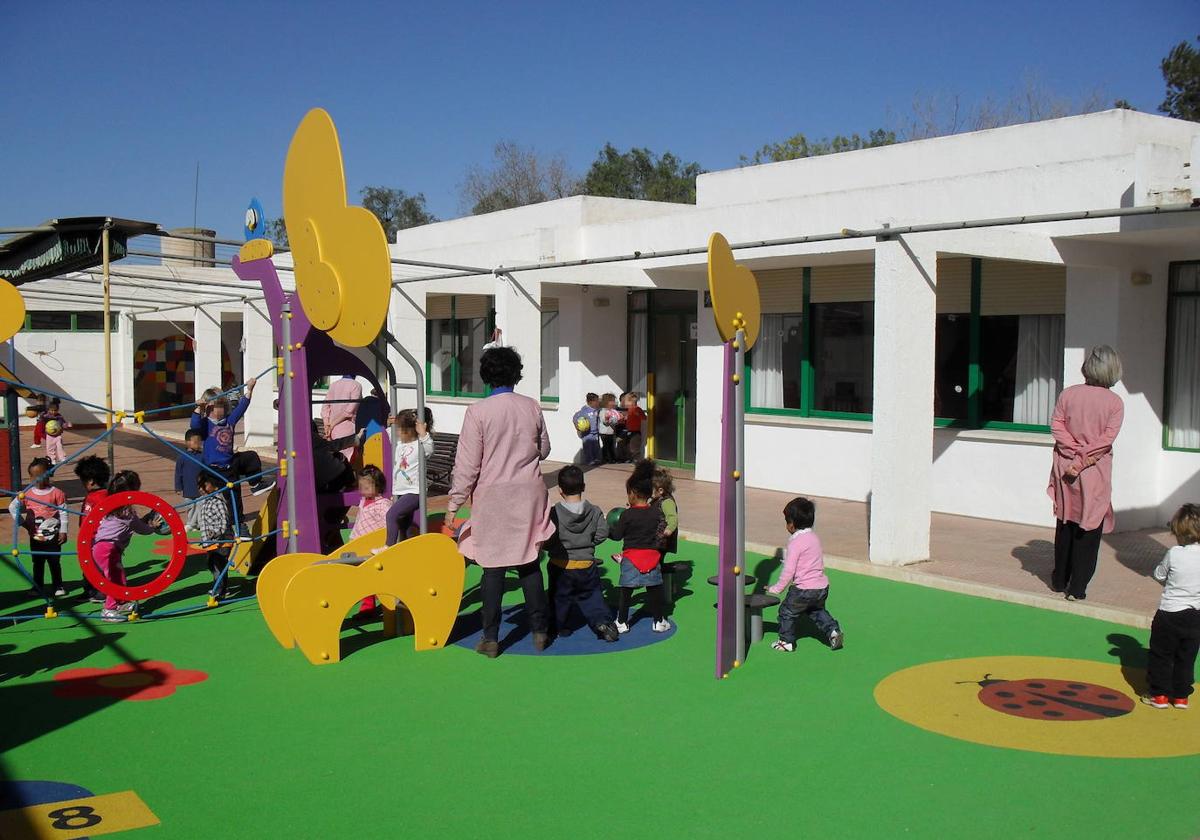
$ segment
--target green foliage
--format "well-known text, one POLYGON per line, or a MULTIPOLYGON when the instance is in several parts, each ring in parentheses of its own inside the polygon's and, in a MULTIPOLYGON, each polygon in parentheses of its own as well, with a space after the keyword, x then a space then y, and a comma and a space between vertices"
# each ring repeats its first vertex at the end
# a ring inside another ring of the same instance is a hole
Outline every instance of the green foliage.
POLYGON ((474 166, 468 167, 460 192, 460 209, 475 215, 513 208, 567 197, 578 193, 578 182, 570 171, 563 155, 547 156, 530 147, 524 147, 513 141, 500 141, 494 146, 492 165, 488 168, 474 166))
POLYGON ((1159 107, 1160 111, 1172 117, 1193 121, 1200 121, 1200 51, 1184 40, 1176 45, 1162 61, 1161 70, 1167 89, 1165 98, 1159 107))
POLYGON ((436 217, 426 209, 426 197, 421 193, 410 195, 401 189, 378 186, 367 186, 360 191, 361 204, 378 218, 389 242, 393 241, 398 230, 429 224, 438 221, 436 217))
POLYGON ((266 226, 268 238, 276 245, 285 248, 289 247, 289 243, 287 233, 286 226, 283 218, 275 218, 267 221, 267 226, 266 226))
POLYGON ((824 155, 894 144, 898 141, 895 132, 881 129, 873 129, 865 138, 857 134, 846 136, 839 135, 810 142, 804 134, 797 134, 781 142, 764 145, 750 157, 741 156, 741 160, 744 165, 755 165, 824 155))
POLYGON ((697 162, 685 163, 668 151, 657 157, 647 148, 632 148, 623 154, 607 142, 583 179, 582 192, 586 195, 680 203, 696 203, 696 177, 704 171, 697 162))

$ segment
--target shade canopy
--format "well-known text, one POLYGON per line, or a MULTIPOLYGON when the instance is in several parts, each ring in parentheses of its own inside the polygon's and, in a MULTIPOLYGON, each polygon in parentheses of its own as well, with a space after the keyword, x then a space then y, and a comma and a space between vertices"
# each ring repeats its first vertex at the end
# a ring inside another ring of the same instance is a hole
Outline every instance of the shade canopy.
POLYGON ((107 217, 76 217, 50 220, 31 231, 0 242, 0 276, 15 286, 73 271, 85 270, 101 264, 103 257, 101 252, 102 232, 106 227, 110 230, 110 261, 126 257, 128 238, 157 231, 161 228, 155 223, 107 217))

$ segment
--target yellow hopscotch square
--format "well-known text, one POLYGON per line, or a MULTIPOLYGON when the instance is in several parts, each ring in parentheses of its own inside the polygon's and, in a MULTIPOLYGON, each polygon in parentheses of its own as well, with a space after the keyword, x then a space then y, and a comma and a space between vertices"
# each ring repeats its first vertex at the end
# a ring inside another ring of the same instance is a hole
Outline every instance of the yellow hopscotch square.
POLYGON ((6 840, 69 840, 96 836, 156 825, 160 822, 146 804, 132 790, 116 793, 0 811, 0 836, 6 840))

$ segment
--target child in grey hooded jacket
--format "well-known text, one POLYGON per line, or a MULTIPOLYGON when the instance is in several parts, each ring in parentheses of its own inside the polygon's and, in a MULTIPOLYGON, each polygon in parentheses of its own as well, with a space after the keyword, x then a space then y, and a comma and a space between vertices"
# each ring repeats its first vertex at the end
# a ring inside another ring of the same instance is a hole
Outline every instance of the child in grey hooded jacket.
POLYGON ((577 606, 587 623, 598 637, 608 642, 618 642, 619 636, 601 592, 601 577, 594 549, 608 538, 608 524, 600 508, 583 499, 585 484, 583 471, 577 466, 570 464, 559 471, 557 479, 562 502, 555 505, 550 515, 556 533, 543 545, 549 557, 548 569, 558 637, 567 637, 573 630, 568 623, 573 605, 577 606))

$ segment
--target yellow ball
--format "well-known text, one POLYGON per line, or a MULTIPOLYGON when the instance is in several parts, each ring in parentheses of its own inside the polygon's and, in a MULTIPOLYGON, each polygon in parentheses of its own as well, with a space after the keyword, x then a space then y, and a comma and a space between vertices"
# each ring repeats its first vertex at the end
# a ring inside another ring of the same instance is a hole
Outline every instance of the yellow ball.
POLYGON ((48 436, 59 436, 62 432, 62 426, 60 421, 51 419, 47 421, 45 425, 45 431, 48 436))

